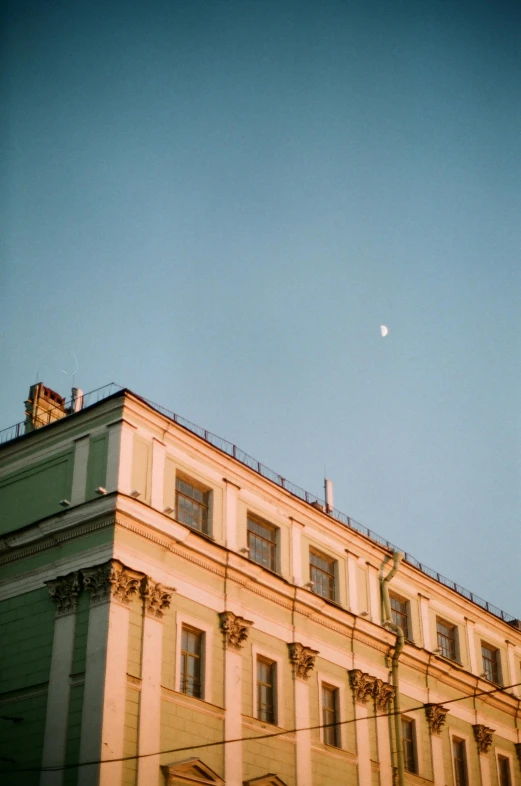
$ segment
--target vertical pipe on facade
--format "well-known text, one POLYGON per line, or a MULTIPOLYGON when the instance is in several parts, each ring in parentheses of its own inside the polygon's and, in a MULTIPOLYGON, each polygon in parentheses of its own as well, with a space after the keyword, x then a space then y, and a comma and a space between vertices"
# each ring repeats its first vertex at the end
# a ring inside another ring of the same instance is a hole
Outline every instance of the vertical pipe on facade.
MULTIPOLYGON (((396 636, 395 648, 392 658, 392 680, 395 691, 393 700, 396 746, 396 760, 399 786, 404 786, 404 778, 405 772, 404 763, 402 730, 400 708, 399 685, 399 658, 404 646, 404 634, 402 628, 392 621, 388 584, 395 575, 404 556, 402 552, 394 551, 393 556, 393 567, 385 578, 380 574, 380 584, 384 616, 383 625, 393 632, 396 636)), ((387 557, 382 564, 381 569, 382 571, 389 558, 387 557)))

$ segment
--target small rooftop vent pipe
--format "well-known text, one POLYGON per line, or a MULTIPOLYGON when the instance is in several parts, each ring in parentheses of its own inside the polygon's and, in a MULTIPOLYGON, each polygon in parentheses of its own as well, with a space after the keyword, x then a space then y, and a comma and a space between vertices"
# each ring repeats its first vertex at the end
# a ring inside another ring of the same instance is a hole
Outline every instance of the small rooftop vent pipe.
POLYGON ((83 408, 83 391, 76 387, 72 387, 71 394, 71 398, 69 410, 69 413, 72 414, 79 411, 83 408))
POLYGON ((324 481, 325 498, 326 508, 326 513, 330 513, 334 510, 333 493, 333 484, 332 480, 326 478, 324 481))

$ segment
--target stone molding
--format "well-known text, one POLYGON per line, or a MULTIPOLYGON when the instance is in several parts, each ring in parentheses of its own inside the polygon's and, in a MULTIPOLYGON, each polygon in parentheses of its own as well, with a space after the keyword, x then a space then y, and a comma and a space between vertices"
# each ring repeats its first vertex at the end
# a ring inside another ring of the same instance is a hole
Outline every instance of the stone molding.
POLYGON ((378 712, 387 712, 389 700, 394 697, 395 691, 394 686, 384 682, 380 679, 373 676, 358 669, 353 669, 348 671, 351 686, 357 703, 364 704, 371 698, 373 698, 378 712))
POLYGON ((172 596, 176 589, 154 582, 149 576, 145 576, 142 582, 141 590, 144 601, 146 614, 162 621, 165 611, 169 609, 171 602, 172 596))
POLYGON ((439 734, 446 720, 446 716, 450 710, 438 704, 425 704, 425 712, 428 725, 430 732, 435 734, 439 734))
POLYGON ((224 611, 219 613, 220 625, 223 636, 225 647, 231 649, 239 651, 242 648, 248 637, 249 628, 253 622, 236 615, 230 611, 224 611))
POLYGON ((493 735, 495 730, 488 727, 482 724, 475 724, 473 727, 473 731, 479 754, 487 754, 493 742, 493 735))
POLYGON ((293 667, 294 677, 307 681, 315 665, 315 658, 319 653, 315 650, 305 646, 300 643, 288 643, 289 655, 289 659, 293 667))
POLYGON ((81 571, 83 579, 84 588, 91 593, 91 604, 97 604, 110 600, 111 598, 124 605, 130 604, 134 596, 138 593, 144 575, 127 567, 117 560, 110 560, 107 562, 81 571))
POLYGON ((56 617, 76 612, 78 599, 81 589, 80 571, 75 571, 68 574, 46 582, 51 599, 56 603, 56 617))

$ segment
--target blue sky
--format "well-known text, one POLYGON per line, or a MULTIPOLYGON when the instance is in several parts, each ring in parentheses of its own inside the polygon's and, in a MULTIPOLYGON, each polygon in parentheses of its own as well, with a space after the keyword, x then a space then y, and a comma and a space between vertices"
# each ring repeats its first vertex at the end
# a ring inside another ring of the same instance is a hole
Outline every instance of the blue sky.
POLYGON ((520 228, 521 14, 518 3, 478 2, 224 0, 49 2, 19 0, 3 4, 1 233, 0 308, 0 428, 23 419, 23 401, 36 377, 65 394, 71 384, 60 369, 74 369, 73 351, 80 362, 76 383, 87 391, 114 380, 225 437, 300 486, 320 493, 325 469, 334 482, 336 506, 433 567, 517 616, 521 616, 518 581, 520 486, 520 228), (382 322, 391 330, 384 340, 378 331, 382 322))

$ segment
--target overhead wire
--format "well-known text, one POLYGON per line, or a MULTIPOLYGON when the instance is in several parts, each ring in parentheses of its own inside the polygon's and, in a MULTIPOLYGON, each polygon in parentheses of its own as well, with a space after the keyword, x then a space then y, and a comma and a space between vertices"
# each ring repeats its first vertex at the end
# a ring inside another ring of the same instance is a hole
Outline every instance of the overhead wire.
MULTIPOLYGON (((435 706, 443 707, 447 705, 470 699, 474 699, 484 696, 488 696, 498 692, 503 692, 521 686, 521 681, 508 686, 499 686, 491 690, 481 692, 439 702, 425 702, 415 706, 407 708, 397 713, 393 711, 353 718, 328 724, 319 724, 313 726, 281 730, 255 736, 243 737, 185 746, 144 754, 138 754, 112 759, 86 761, 46 767, 28 767, 7 769, 0 766, 0 774, 30 772, 42 773, 47 772, 58 772, 88 766, 94 766, 106 764, 121 763, 168 754, 179 753, 229 744, 260 741, 305 731, 312 731, 352 724, 364 720, 392 717, 398 714, 408 713, 435 706)), ((519 698, 514 696, 518 702, 519 698)))

